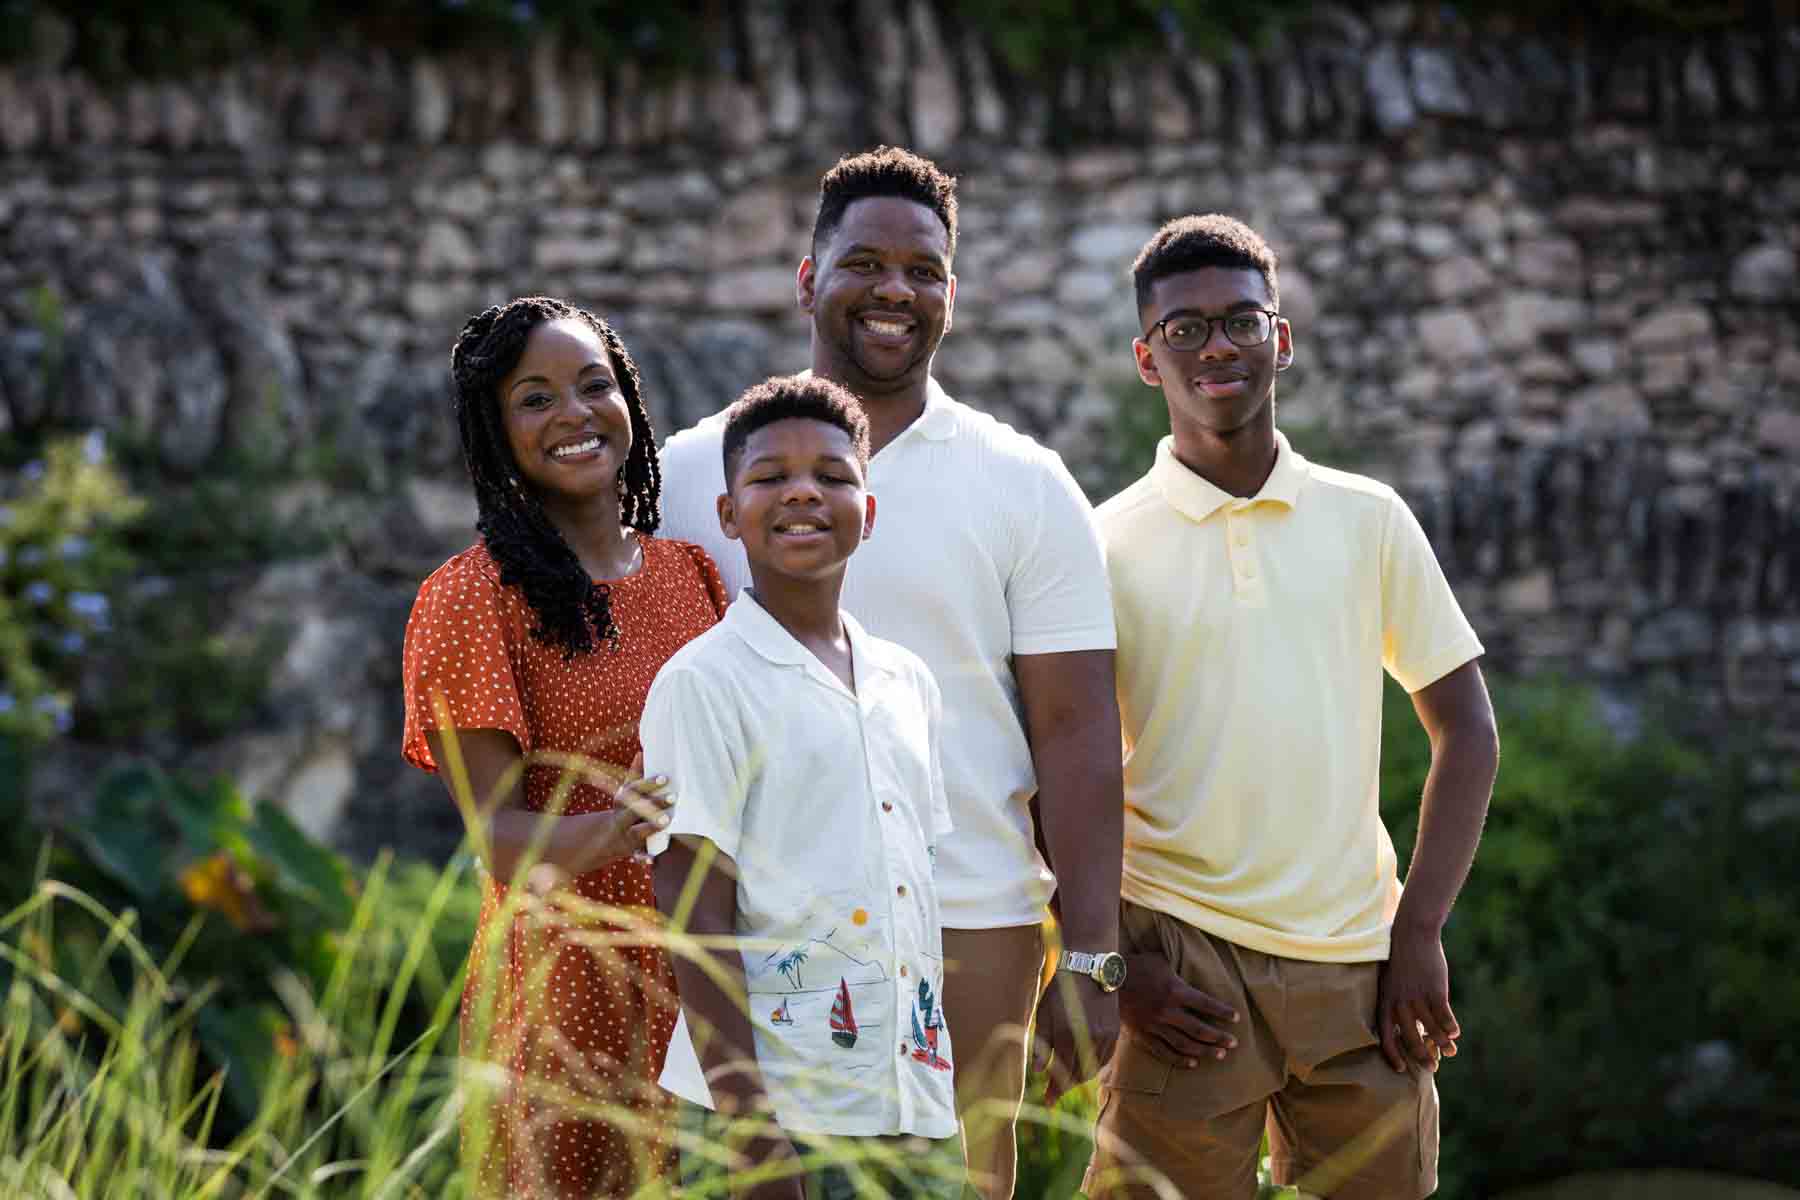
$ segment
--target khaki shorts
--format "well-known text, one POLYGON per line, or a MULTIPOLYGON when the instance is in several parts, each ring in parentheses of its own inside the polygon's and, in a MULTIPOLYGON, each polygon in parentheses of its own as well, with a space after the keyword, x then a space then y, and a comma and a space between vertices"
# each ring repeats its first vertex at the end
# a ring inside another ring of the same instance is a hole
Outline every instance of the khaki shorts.
POLYGON ((1438 1100, 1432 1073, 1421 1068, 1396 1073, 1382 1055, 1374 1028, 1380 963, 1328 964, 1282 958, 1239 947, 1160 913, 1125 902, 1120 915, 1125 953, 1161 953, 1183 980, 1238 1010, 1241 1019, 1229 1028, 1239 1043, 1223 1060, 1203 1059, 1194 1068, 1179 1067, 1162 1047, 1126 1032, 1102 1073, 1096 1150, 1083 1189, 1094 1200, 1167 1195, 1149 1181, 1158 1172, 1184 1197, 1254 1197, 1261 1135, 1268 1132, 1274 1181, 1315 1196, 1404 1200, 1430 1195, 1437 1186, 1438 1100))

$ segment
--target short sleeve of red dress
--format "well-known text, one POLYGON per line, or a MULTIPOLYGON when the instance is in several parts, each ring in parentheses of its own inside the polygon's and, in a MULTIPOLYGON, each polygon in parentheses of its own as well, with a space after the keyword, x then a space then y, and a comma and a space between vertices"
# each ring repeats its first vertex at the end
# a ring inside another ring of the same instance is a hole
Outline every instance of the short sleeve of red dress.
POLYGON ((478 545, 448 560, 422 583, 406 627, 403 653, 404 719, 403 754, 407 761, 429 772, 439 769, 424 735, 440 730, 440 703, 452 728, 502 730, 513 735, 528 756, 536 747, 526 720, 519 681, 521 662, 519 639, 528 635, 521 595, 500 585, 498 569, 483 546, 478 545))

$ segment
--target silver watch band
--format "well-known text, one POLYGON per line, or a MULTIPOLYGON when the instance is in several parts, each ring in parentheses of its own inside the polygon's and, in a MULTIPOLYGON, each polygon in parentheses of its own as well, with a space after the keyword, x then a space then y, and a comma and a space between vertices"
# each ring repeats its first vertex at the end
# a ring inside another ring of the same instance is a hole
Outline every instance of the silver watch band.
POLYGON ((1058 968, 1091 977, 1098 965, 1101 955, 1092 953, 1064 950, 1058 968))

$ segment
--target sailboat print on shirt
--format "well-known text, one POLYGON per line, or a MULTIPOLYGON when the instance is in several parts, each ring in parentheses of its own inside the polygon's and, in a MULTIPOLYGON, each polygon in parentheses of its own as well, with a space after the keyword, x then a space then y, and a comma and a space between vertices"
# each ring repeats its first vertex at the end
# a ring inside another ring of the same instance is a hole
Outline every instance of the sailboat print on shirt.
POLYGON ((858 1030, 854 1015, 847 981, 841 976, 837 995, 830 1012, 831 1037, 836 1044, 846 1049, 853 1048, 857 1040, 858 1030))
POLYGON ((772 1013, 770 1018, 771 1024, 794 1026, 795 1022, 789 1010, 788 1002, 785 997, 781 1003, 772 1013))
POLYGON ((912 1038, 914 1045, 911 1059, 941 1071, 952 1070, 952 1062, 939 1053, 940 1032, 943 1027, 941 1012, 937 1007, 928 981, 921 978, 918 988, 918 1003, 912 1011, 912 1038), (925 1013, 923 1024, 920 1018, 920 1009, 925 1013))

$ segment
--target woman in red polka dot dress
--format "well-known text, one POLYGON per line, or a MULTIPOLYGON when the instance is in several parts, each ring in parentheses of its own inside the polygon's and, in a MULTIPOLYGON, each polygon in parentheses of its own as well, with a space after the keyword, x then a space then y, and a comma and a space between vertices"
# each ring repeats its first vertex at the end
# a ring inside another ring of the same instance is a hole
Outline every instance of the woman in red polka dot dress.
POLYGON ((599 318, 556 300, 534 297, 487 309, 467 322, 452 352, 455 410, 479 508, 480 541, 444 564, 422 584, 404 636, 405 757, 443 777, 455 797, 459 767, 469 785, 460 800, 482 846, 484 902, 463 1000, 462 1040, 464 1060, 488 1068, 471 1072, 464 1142, 479 1197, 626 1197, 661 1174, 669 1151, 669 1101, 656 1085, 678 1008, 667 958, 637 923, 655 910, 650 867, 639 852, 670 801, 663 782, 637 780, 638 723, 651 679, 676 649, 717 621, 726 601, 715 566, 698 546, 649 536, 659 522, 660 471, 635 366, 615 333, 599 318), (508 888, 536 838, 541 842, 524 887, 508 888))

